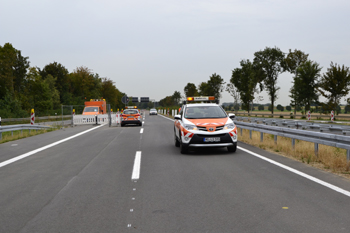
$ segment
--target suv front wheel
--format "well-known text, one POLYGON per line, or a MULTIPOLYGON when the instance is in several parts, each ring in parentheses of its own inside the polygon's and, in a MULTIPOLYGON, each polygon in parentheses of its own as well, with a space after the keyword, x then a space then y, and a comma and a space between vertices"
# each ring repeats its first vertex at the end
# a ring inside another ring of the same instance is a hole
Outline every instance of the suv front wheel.
POLYGON ((227 148, 229 152, 236 152, 237 147, 237 143, 236 143, 232 146, 228 146, 227 148))
POLYGON ((178 147, 180 146, 180 144, 179 140, 178 140, 174 129, 174 134, 175 146, 178 147))

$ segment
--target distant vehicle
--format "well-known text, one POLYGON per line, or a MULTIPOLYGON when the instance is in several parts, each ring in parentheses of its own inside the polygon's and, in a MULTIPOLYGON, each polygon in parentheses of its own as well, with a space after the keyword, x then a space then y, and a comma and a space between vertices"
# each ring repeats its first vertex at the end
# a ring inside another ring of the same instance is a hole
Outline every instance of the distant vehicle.
POLYGON ((106 103, 105 99, 91 99, 90 101, 86 101, 85 104, 85 105, 82 116, 83 115, 93 115, 106 114, 106 103))
POLYGON ((137 110, 137 106, 127 106, 125 110, 123 112, 121 116, 121 125, 122 127, 128 124, 135 124, 141 126, 142 126, 141 115, 138 109, 137 110))
POLYGON ((155 109, 150 109, 149 115, 157 115, 157 110, 155 109))
MULTIPOLYGON (((237 147, 237 128, 232 119, 236 116, 233 114, 227 114, 218 104, 212 103, 193 103, 189 104, 185 103, 182 107, 179 115, 175 115, 174 132, 174 136, 175 146, 180 148, 181 153, 186 153, 190 147, 194 148, 197 147, 227 147, 229 152, 235 152, 237 147)), ((206 101, 215 100, 215 97, 188 97, 186 101, 206 101)))

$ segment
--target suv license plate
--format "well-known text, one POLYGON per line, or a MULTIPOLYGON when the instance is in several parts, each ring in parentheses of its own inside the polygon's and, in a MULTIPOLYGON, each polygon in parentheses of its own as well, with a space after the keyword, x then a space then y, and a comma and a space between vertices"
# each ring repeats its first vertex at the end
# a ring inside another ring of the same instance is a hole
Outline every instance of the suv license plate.
POLYGON ((204 142, 220 142, 220 137, 214 137, 212 138, 204 138, 204 142))

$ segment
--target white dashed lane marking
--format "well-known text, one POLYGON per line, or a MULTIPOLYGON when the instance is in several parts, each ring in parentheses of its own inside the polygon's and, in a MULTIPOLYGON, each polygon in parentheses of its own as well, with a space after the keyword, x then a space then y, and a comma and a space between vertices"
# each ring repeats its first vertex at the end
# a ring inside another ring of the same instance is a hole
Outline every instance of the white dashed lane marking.
POLYGON ((140 130, 141 135, 143 133, 144 129, 142 127, 140 130))
POLYGON ((135 157, 133 170, 131 179, 134 180, 136 179, 137 180, 139 179, 140 173, 141 157, 141 151, 137 151, 135 157))

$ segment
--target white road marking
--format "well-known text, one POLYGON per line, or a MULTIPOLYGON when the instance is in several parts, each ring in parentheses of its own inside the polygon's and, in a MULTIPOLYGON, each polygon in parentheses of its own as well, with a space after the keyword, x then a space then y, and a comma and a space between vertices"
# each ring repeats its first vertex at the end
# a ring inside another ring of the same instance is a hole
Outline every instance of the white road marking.
POLYGON ((144 124, 144 121, 141 123, 144 124))
POLYGON ((26 153, 13 158, 6 161, 0 163, 0 168, 15 162, 22 159, 30 156, 39 152, 57 145, 74 138, 82 135, 96 129, 101 127, 105 125, 104 123, 103 125, 97 126, 88 130, 82 132, 77 134, 61 140, 50 144, 32 151, 26 153))
MULTIPOLYGON (((337 192, 341 193, 349 197, 350 197, 350 192, 346 190, 340 188, 336 186, 321 180, 312 176, 311 176, 292 168, 265 157, 253 152, 238 146, 237 148, 256 157, 271 163, 282 168, 287 170, 293 173, 303 177, 321 185, 322 185, 337 192)), ((176 121, 175 120, 159 115, 160 116, 172 121, 176 121)))
POLYGON ((158 115, 166 119, 170 120, 174 122, 175 120, 172 119, 164 116, 162 115, 158 115))
POLYGON ((141 128, 140 131, 141 135, 143 132, 144 128, 141 128))
POLYGON ((135 157, 133 170, 131 179, 133 180, 138 179, 139 179, 140 173, 141 156, 141 151, 137 151, 135 157))
POLYGON ((131 224, 128 224, 128 228, 132 227, 131 226, 131 224))
POLYGON ((130 209, 130 212, 133 212, 133 209, 130 209))
POLYGON ((17 146, 19 144, 13 144, 10 146, 17 146))
POLYGON ((349 197, 350 197, 350 192, 345 190, 326 182, 312 176, 306 174, 297 170, 282 164, 275 161, 262 156, 258 154, 248 150, 241 147, 236 147, 239 149, 256 157, 266 161, 280 167, 298 175, 310 180, 321 185, 322 185, 335 191, 343 194, 349 197))

